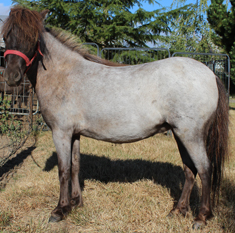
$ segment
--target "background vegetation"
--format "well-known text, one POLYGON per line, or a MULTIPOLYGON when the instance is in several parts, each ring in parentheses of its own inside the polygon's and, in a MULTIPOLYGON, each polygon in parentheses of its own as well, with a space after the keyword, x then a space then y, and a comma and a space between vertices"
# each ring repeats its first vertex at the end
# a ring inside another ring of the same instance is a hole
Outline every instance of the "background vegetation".
MULTIPOLYGON (((221 0, 212 0, 210 7, 207 0, 195 0, 195 3, 186 5, 187 0, 172 0, 172 4, 170 8, 162 8, 151 11, 147 11, 143 9, 143 4, 144 0, 116 0, 112 1, 106 0, 99 1, 91 0, 80 1, 76 0, 67 1, 63 0, 13 0, 14 3, 18 3, 27 7, 39 10, 46 9, 50 11, 46 21, 48 25, 59 27, 70 32, 79 37, 82 42, 93 42, 99 45, 100 49, 110 47, 166 47, 170 49, 171 53, 178 52, 220 53, 226 53, 230 56, 232 68, 231 71, 231 91, 235 93, 235 75, 235 71, 234 38, 234 12, 233 8, 235 1, 221 0), (138 9, 133 13, 132 7, 138 5, 138 9)), ((160 2, 153 0, 148 0, 148 4, 159 4, 160 2)))
MULTIPOLYGON (((173 0, 172 5, 170 9, 163 8, 158 10, 148 11, 144 10, 142 3, 147 1, 141 0, 117 0, 111 1, 107 0, 97 1, 92 0, 80 1, 49 0, 36 0, 32 1, 24 0, 14 0, 13 2, 32 8, 39 10, 46 9, 50 10, 47 20, 48 24, 65 29, 78 36, 84 42, 95 42, 101 47, 146 47, 146 46, 165 43, 166 46, 170 47, 176 51, 200 51, 207 52, 211 49, 213 49, 213 45, 210 39, 210 31, 209 26, 206 20, 207 1, 203 0, 199 1, 195 0, 195 4, 190 4, 186 5, 186 0, 173 0), (138 4, 138 10, 133 12, 132 7, 138 4)), ((147 0, 148 4, 159 3, 154 0, 147 0)))
POLYGON ((212 0, 210 5, 207 11, 208 15, 208 20, 212 29, 213 29, 212 39, 215 44, 223 49, 223 51, 229 55, 230 56, 231 64, 231 78, 232 82, 231 91, 233 94, 235 91, 235 19, 235 2, 234 0, 230 0, 230 8, 228 5, 228 1, 218 0, 212 0))

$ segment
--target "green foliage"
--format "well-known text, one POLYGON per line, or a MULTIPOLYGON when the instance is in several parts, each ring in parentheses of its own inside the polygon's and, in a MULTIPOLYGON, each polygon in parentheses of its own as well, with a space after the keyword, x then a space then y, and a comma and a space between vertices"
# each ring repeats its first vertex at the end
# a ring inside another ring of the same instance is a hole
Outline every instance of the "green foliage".
POLYGON ((186 0, 174 0, 172 4, 172 8, 177 6, 181 12, 180 16, 173 21, 170 26, 172 30, 171 34, 165 38, 165 45, 169 47, 172 51, 176 52, 196 52, 200 53, 219 52, 219 48, 214 44, 211 38, 212 32, 206 19, 206 12, 208 8, 207 0, 195 1, 196 4, 185 5, 186 0))
POLYGON ((7 212, 3 211, 0 211, 0 229, 1 229, 9 225, 12 218, 12 215, 7 212))
POLYGON ((214 34, 213 34, 212 38, 215 44, 222 47, 227 54, 229 54, 231 62, 231 81, 232 79, 234 86, 235 84, 235 0, 230 0, 231 5, 231 9, 228 9, 228 1, 220 0, 212 0, 207 13, 208 13, 208 20, 212 29, 214 30, 214 34))
MULTIPOLYGON (((42 0, 38 1, 16 0, 14 2, 32 8, 39 10, 48 9, 50 12, 46 22, 52 26, 56 26, 71 32, 81 38, 82 42, 95 42, 101 47, 146 47, 148 42, 155 44, 157 40, 161 37, 160 34, 170 32, 169 22, 179 15, 179 11, 165 12, 162 10, 156 10, 149 12, 143 9, 141 3, 145 0, 107 0, 97 1, 93 0, 79 1, 49 0, 50 1, 42 0), (140 8, 134 13, 131 12, 131 8, 137 4, 140 8)), ((148 0, 149 4, 158 3, 154 0, 148 0)))
MULTIPOLYGON (((213 52, 220 52, 219 48, 214 44, 211 38, 212 32, 206 19, 206 13, 208 6, 206 0, 195 0, 195 4, 186 5, 187 0, 172 0, 172 4, 170 9, 159 9, 148 12, 141 7, 144 0, 104 0, 100 1, 88 0, 75 0, 71 1, 63 0, 35 0, 31 1, 25 0, 15 0, 12 2, 40 11, 47 8, 50 12, 46 21, 49 25, 58 27, 67 31, 79 37, 82 42, 93 42, 98 44, 100 48, 115 47, 148 47, 157 44, 157 47, 168 47, 172 52, 183 51, 204 53, 213 52), (131 10, 134 5, 138 5, 139 9, 132 14, 131 10)), ((149 5, 158 2, 154 0, 148 0, 149 5)), ((134 57, 130 63, 139 63, 138 61, 134 61, 134 57)))
POLYGON ((154 49, 156 50, 146 48, 132 49, 130 48, 118 50, 115 50, 115 48, 111 48, 109 49, 104 49, 102 52, 102 57, 106 59, 111 60, 114 62, 118 62, 119 63, 132 65, 146 63, 151 62, 169 57, 168 50, 160 49, 154 49))
POLYGON ((8 121, 10 116, 9 113, 8 109, 10 108, 10 101, 6 100, 2 100, 0 97, 0 107, 1 117, 0 122, 1 122, 0 126, 0 130, 1 134, 5 134, 7 133, 9 128, 10 128, 8 121))
MULTIPOLYGON (((160 9, 148 12, 143 9, 141 4, 145 0, 104 0, 100 1, 88 0, 84 1, 44 0, 37 1, 19 0, 15 0, 14 2, 39 11, 47 8, 50 12, 46 21, 51 26, 61 28, 79 37, 82 42, 93 42, 99 45, 99 48, 126 47, 152 47, 157 43, 156 47, 167 47, 174 51, 206 52, 215 51, 215 47, 210 39, 211 32, 205 18, 205 12, 207 8, 207 1, 202 0, 197 4, 185 5, 186 0, 172 0, 172 9, 160 9), (131 8, 136 4, 140 7, 136 12, 132 13, 131 8)), ((131 61, 127 61, 128 64, 137 64, 141 62, 131 53, 130 56, 131 61)), ((148 0, 149 4, 158 3, 154 0, 148 0)), ((126 59, 125 55, 122 56, 126 59)), ((146 61, 151 61, 152 59, 146 61)))

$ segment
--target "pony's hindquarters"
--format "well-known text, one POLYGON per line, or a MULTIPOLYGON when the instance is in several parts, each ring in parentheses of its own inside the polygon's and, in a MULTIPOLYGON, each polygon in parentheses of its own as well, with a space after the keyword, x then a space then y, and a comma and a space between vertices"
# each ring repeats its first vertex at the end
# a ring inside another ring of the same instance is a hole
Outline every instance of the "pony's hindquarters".
MULTIPOLYGON (((220 184, 223 168, 224 159, 226 158, 227 154, 228 126, 228 106, 225 88, 219 79, 216 76, 216 81, 218 92, 217 106, 205 122, 201 121, 195 122, 197 118, 195 113, 195 118, 190 121, 192 125, 190 129, 176 127, 172 129, 181 155, 184 166, 185 176, 186 178, 182 193, 176 208, 171 212, 176 213, 180 212, 185 215, 190 208, 189 203, 190 196, 197 173, 198 173, 202 183, 202 193, 201 204, 199 214, 195 220, 194 228, 198 228, 206 222, 206 220, 212 216, 210 196, 211 185, 212 183, 213 198, 216 192, 218 192, 220 184)), ((208 99, 208 110, 210 107, 210 102, 208 99)), ((180 122, 177 124, 183 126, 180 122)))

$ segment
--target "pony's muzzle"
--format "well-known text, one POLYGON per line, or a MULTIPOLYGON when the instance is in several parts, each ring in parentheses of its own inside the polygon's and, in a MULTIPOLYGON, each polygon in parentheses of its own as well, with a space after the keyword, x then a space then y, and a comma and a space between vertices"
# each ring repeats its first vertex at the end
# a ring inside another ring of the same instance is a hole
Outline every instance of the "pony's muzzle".
POLYGON ((6 69, 3 74, 3 76, 5 80, 9 86, 18 86, 20 84, 22 77, 22 75, 20 71, 16 71, 10 72, 6 69))

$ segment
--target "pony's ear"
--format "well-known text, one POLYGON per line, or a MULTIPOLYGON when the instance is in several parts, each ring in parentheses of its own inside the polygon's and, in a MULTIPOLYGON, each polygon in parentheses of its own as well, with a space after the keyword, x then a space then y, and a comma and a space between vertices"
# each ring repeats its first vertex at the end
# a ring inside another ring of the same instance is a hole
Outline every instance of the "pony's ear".
POLYGON ((49 10, 44 10, 40 12, 41 15, 43 20, 45 20, 49 12, 49 10))

